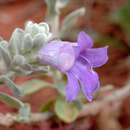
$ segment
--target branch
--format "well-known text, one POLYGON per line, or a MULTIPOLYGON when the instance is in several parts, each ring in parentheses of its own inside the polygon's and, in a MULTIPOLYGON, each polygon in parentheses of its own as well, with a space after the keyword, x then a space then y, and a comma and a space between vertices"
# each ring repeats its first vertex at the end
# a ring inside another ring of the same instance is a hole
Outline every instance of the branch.
MULTIPOLYGON (((89 103, 83 106, 83 108, 79 115, 79 117, 83 117, 89 115, 95 115, 100 112, 106 103, 109 103, 114 102, 119 100, 123 100, 125 98, 130 95, 130 85, 128 85, 124 87, 111 93, 111 94, 107 96, 103 99, 98 101, 95 101, 91 103, 89 103)), ((12 125, 18 121, 16 120, 20 117, 18 116, 20 115, 12 114, 9 113, 5 115, 1 114, 0 115, 0 125, 6 126, 8 127, 12 125)), ((29 123, 43 121, 50 119, 54 114, 50 112, 47 112, 43 113, 32 113, 31 115, 31 119, 26 123, 29 123)))
MULTIPOLYGON (((0 125, 7 126, 5 127, 9 127, 15 123, 18 122, 19 117, 20 118, 18 114, 14 114, 8 113, 6 115, 2 114, 0 114, 0 125)), ((53 114, 49 112, 44 112, 46 113, 32 113, 31 116, 30 120, 26 123, 31 123, 35 122, 44 121, 50 119, 53 115, 53 114)))
POLYGON ((125 98, 130 95, 130 85, 128 85, 120 89, 113 92, 107 96, 103 99, 98 101, 95 101, 86 105, 84 105, 82 111, 80 113, 80 117, 82 117, 92 114, 90 115, 95 115, 100 112, 100 111, 104 106, 107 102, 108 103, 114 102, 119 100, 123 100, 125 98))

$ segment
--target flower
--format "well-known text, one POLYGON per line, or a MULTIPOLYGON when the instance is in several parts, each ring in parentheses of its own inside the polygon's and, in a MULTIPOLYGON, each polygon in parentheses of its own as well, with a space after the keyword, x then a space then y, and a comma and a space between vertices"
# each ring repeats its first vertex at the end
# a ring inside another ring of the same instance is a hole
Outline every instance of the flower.
POLYGON ((92 95, 98 90, 100 86, 98 74, 92 69, 103 65, 107 62, 108 58, 107 54, 107 50, 108 46, 101 48, 96 48, 92 49, 91 47, 93 46, 93 41, 90 36, 89 36, 84 32, 80 32, 77 43, 68 42, 64 41, 53 41, 47 44, 40 49, 38 53, 38 57, 42 63, 50 65, 63 72, 67 75, 68 79, 68 84, 66 90, 66 101, 69 102, 75 100, 77 97, 80 89, 80 85, 84 94, 88 100, 88 101, 92 101, 93 97, 92 95))

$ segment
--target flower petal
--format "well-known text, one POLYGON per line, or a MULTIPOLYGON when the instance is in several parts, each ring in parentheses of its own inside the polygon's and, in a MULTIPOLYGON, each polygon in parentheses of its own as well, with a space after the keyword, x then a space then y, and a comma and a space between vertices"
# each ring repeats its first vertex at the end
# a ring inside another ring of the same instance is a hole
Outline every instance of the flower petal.
POLYGON ((84 32, 80 32, 78 38, 78 43, 80 47, 80 51, 82 51, 88 48, 91 48, 93 45, 93 41, 91 37, 84 32))
POLYGON ((68 72, 66 73, 68 78, 68 82, 69 82, 67 87, 66 90, 66 101, 69 102, 70 102, 76 99, 78 95, 79 89, 80 89, 78 81, 74 75, 70 72, 68 72))
POLYGON ((72 67, 72 72, 76 73, 78 78, 79 78, 79 80, 81 84, 83 92, 88 100, 91 101, 92 101, 92 95, 99 89, 100 85, 98 76, 96 72, 92 70, 87 69, 85 66, 80 63, 77 62, 73 68, 72 67))
POLYGON ((89 49, 88 49, 84 52, 82 52, 84 53, 80 55, 83 55, 85 57, 91 62, 93 68, 94 67, 99 67, 103 65, 107 62, 108 58, 107 51, 108 46, 107 46, 103 48, 89 49))
POLYGON ((80 54, 77 60, 79 62, 84 65, 89 69, 91 69, 93 67, 91 62, 83 55, 80 54))

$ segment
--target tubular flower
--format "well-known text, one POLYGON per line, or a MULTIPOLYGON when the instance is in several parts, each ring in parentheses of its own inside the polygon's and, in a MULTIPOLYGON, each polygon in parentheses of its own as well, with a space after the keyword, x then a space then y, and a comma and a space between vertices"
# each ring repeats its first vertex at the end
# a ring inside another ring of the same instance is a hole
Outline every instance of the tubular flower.
POLYGON ((50 65, 63 72, 67 75, 68 79, 68 84, 66 90, 66 101, 69 102, 75 100, 77 97, 80 89, 80 85, 84 94, 88 100, 88 101, 92 101, 93 97, 92 95, 99 89, 100 85, 98 75, 93 69, 94 68, 99 67, 103 65, 107 62, 108 58, 107 54, 107 50, 108 46, 101 48, 96 48, 92 49, 91 47, 93 46, 93 41, 90 36, 89 36, 84 32, 80 32, 78 39, 76 43, 61 41, 53 41, 47 44, 40 49, 38 53, 38 57, 42 63, 50 65))

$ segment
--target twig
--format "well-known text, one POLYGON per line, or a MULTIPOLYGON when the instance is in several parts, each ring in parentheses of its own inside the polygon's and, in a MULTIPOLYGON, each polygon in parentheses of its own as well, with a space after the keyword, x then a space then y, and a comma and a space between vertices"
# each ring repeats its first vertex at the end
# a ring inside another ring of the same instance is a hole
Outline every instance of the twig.
POLYGON ((104 99, 97 101, 95 101, 86 105, 85 104, 80 114, 80 117, 83 117, 91 114, 92 115, 96 115, 102 108, 107 103, 111 103, 119 100, 123 100, 125 98, 130 95, 130 85, 128 85, 120 89, 115 91, 109 95, 104 98, 104 99))
MULTIPOLYGON (((100 112, 106 103, 109 103, 114 102, 119 100, 123 100, 125 98, 130 95, 130 85, 127 85, 127 86, 115 91, 103 99, 98 101, 95 101, 91 103, 89 103, 85 105, 84 106, 82 110, 79 115, 79 118, 82 117, 89 115, 94 115, 100 112)), ((0 115, 0 125, 2 125, 8 127, 12 125, 17 122, 17 120, 19 116, 15 114, 11 114, 9 113, 5 115, 1 114, 0 115)), ((46 113, 32 113, 31 118, 27 123, 29 123, 43 121, 50 119, 54 114, 49 112, 44 112, 46 113)))
MULTIPOLYGON (((12 125, 17 122, 18 122, 19 117, 20 119, 19 115, 15 114, 7 113, 6 115, 2 114, 0 114, 0 125, 8 127, 12 125)), ((49 112, 44 112, 46 113, 32 113, 31 116, 30 120, 26 123, 31 123, 35 122, 44 121, 50 119, 53 115, 53 114, 49 112)))

